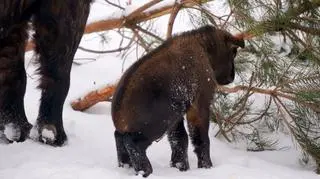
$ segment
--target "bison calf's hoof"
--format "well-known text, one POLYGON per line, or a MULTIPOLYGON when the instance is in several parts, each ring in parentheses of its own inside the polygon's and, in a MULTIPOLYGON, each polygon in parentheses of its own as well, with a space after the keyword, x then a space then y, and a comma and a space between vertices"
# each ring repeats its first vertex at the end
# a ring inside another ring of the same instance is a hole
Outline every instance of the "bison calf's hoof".
POLYGON ((171 160, 170 165, 170 166, 176 168, 180 170, 178 171, 185 171, 189 170, 190 166, 189 168, 189 164, 188 161, 178 162, 172 162, 171 160))
POLYGON ((38 140, 43 143, 54 146, 61 146, 66 142, 67 138, 67 137, 63 129, 59 129, 54 126, 55 125, 49 124, 45 124, 43 125, 39 125, 38 128, 38 140))
POLYGON ((122 168, 131 168, 132 166, 132 164, 128 155, 122 155, 120 159, 118 159, 118 166, 122 168))
POLYGON ((122 135, 122 139, 123 145, 129 157, 133 167, 137 175, 141 174, 144 178, 150 175, 153 171, 151 164, 147 156, 146 155, 146 149, 148 145, 150 145, 151 142, 147 140, 144 136, 139 134, 140 133, 126 133, 122 135))
POLYGON ((145 161, 141 161, 137 162, 140 164, 138 166, 134 166, 136 174, 137 175, 142 175, 144 177, 148 177, 153 171, 152 167, 148 159, 147 162, 145 159, 145 161))
POLYGON ((198 168, 211 168, 213 166, 211 161, 209 160, 202 160, 198 162, 198 168))
POLYGON ((179 169, 179 171, 186 171, 190 168, 189 165, 187 151, 185 151, 177 150, 173 152, 172 155, 170 163, 170 166, 179 169))

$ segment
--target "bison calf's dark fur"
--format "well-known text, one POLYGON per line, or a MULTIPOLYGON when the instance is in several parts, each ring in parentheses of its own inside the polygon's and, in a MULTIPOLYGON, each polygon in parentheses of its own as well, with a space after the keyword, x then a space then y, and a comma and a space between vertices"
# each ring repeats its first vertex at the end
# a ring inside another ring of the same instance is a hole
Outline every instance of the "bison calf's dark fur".
POLYGON ((119 166, 128 164, 134 168, 136 172, 143 171, 145 177, 152 173, 152 167, 146 155, 146 149, 152 142, 158 139, 167 132, 172 151, 171 160, 171 166, 177 168, 181 171, 189 170, 189 166, 187 154, 188 138, 183 121, 183 116, 187 113, 187 118, 189 133, 198 161, 198 168, 209 168, 213 166, 210 158, 208 130, 209 126, 209 115, 210 111, 209 107, 212 101, 216 84, 224 85, 232 82, 235 76, 234 67, 234 59, 236 55, 238 47, 244 47, 244 40, 236 38, 226 31, 216 29, 211 26, 206 26, 201 28, 180 34, 168 40, 156 49, 139 60, 135 63, 125 72, 120 81, 113 98, 112 105, 112 116, 115 128, 116 128, 115 135, 119 166))
POLYGON ((40 66, 38 70, 41 76, 39 88, 42 90, 40 107, 36 126, 40 135, 39 139, 54 145, 62 145, 67 138, 63 126, 62 117, 63 105, 69 88, 70 80, 70 71, 73 58, 81 38, 83 34, 89 12, 91 0, 1 0, 0 7, 0 132, 8 127, 14 129, 15 132, 13 136, 1 135, 9 141, 24 141, 28 135, 32 126, 27 120, 24 107, 24 97, 26 86, 26 74, 24 66, 24 57, 26 41, 28 40, 28 23, 32 22, 35 32, 34 39, 36 46, 35 50, 38 55, 37 61, 40 66), (41 136, 45 130, 54 134, 54 138, 46 138, 46 136, 41 136))

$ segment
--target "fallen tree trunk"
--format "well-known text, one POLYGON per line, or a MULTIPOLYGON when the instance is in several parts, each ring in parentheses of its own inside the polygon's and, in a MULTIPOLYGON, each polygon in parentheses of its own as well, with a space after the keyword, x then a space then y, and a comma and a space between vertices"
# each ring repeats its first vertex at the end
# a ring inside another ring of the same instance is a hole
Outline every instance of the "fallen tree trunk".
POLYGON ((108 85, 105 87, 101 89, 92 91, 87 94, 83 97, 76 100, 71 103, 72 108, 75 110, 79 111, 83 111, 100 102, 105 101, 110 101, 111 98, 115 90, 116 86, 116 84, 112 84, 114 85, 108 85))
MULTIPOLYGON (((107 101, 112 101, 110 100, 116 88, 117 84, 111 84, 104 87, 104 88, 92 91, 83 97, 72 102, 71 105, 74 110, 83 111, 100 102, 107 101)), ((270 89, 256 88, 240 85, 232 87, 221 86, 218 86, 217 91, 224 93, 236 93, 240 91, 248 91, 262 94, 280 97, 295 101, 297 100, 294 96, 270 89)), ((308 104, 302 104, 309 107, 312 106, 308 104)))

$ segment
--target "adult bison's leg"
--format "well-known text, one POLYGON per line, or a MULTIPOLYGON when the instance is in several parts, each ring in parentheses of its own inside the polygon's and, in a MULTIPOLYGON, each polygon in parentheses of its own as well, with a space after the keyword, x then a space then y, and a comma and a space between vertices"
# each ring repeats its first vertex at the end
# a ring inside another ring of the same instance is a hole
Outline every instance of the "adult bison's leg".
POLYGON ((168 131, 168 140, 169 140, 172 152, 170 164, 172 168, 173 167, 177 168, 181 171, 185 171, 189 169, 188 154, 187 155, 188 141, 188 136, 185 129, 183 121, 183 117, 180 118, 182 118, 181 120, 173 130, 168 131))
POLYGON ((62 115, 64 102, 68 92, 70 83, 70 70, 74 56, 83 33, 89 11, 90 4, 90 0, 77 0, 79 1, 69 0, 60 1, 54 0, 48 0, 41 3, 40 7, 36 13, 34 18, 36 50, 39 55, 39 61, 40 65, 39 72, 41 76, 41 81, 39 87, 42 91, 41 96, 41 101, 37 121, 37 125, 39 133, 39 140, 46 143, 59 146, 63 144, 67 138, 63 126, 62 115))
POLYGON ((212 164, 210 156, 210 143, 208 134, 209 124, 209 106, 205 105, 203 106, 191 106, 187 113, 187 116, 189 133, 192 143, 194 146, 194 152, 196 153, 198 160, 198 168, 208 168, 212 167, 212 164))
MULTIPOLYGON (((12 141, 24 141, 28 135, 31 127, 33 127, 28 122, 25 114, 24 105, 24 96, 26 88, 26 74, 24 66, 24 55, 25 41, 27 38, 27 22, 16 22, 18 23, 9 28, 3 28, 0 34, 0 134, 0 138, 5 136, 5 140, 12 141)), ((6 24, 0 24, 1 26, 6 24)))

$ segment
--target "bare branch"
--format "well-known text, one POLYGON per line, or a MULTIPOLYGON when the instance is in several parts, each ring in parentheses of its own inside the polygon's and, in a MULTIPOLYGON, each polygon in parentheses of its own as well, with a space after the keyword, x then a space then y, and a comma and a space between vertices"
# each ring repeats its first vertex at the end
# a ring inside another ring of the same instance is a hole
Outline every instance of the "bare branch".
POLYGON ((118 5, 107 0, 105 0, 107 3, 118 8, 122 10, 125 10, 125 8, 120 6, 121 5, 118 5))
POLYGON ((135 18, 144 11, 154 5, 157 4, 163 0, 154 0, 152 1, 151 1, 142 6, 138 8, 130 14, 127 18, 127 19, 131 20, 135 18))
POLYGON ((182 4, 175 3, 175 6, 174 6, 169 19, 167 30, 167 38, 170 38, 172 35, 172 31, 174 22, 177 15, 179 11, 182 7, 182 4))
POLYGON ((95 50, 89 49, 79 46, 78 49, 79 49, 86 52, 95 53, 99 54, 110 53, 119 52, 125 50, 129 48, 129 46, 123 47, 117 48, 119 49, 107 50, 102 51, 98 50, 95 50))
POLYGON ((134 28, 152 37, 156 39, 161 42, 162 42, 165 40, 163 39, 162 38, 147 30, 142 28, 142 27, 138 25, 134 25, 133 28, 134 28))
MULTIPOLYGON (((142 22, 146 21, 171 13, 174 6, 175 5, 165 5, 160 8, 158 8, 144 12, 144 10, 161 1, 162 0, 155 0, 150 2, 143 6, 143 7, 139 8, 127 16, 118 18, 112 19, 103 20, 91 23, 87 25, 84 32, 85 34, 110 30, 117 28, 127 27, 130 28, 135 24, 138 24, 142 22)), ((183 0, 180 2, 184 4, 182 8, 189 8, 199 4, 209 2, 214 0, 183 0)), ((30 40, 26 46, 26 51, 30 51, 34 48, 34 44, 30 40)))

